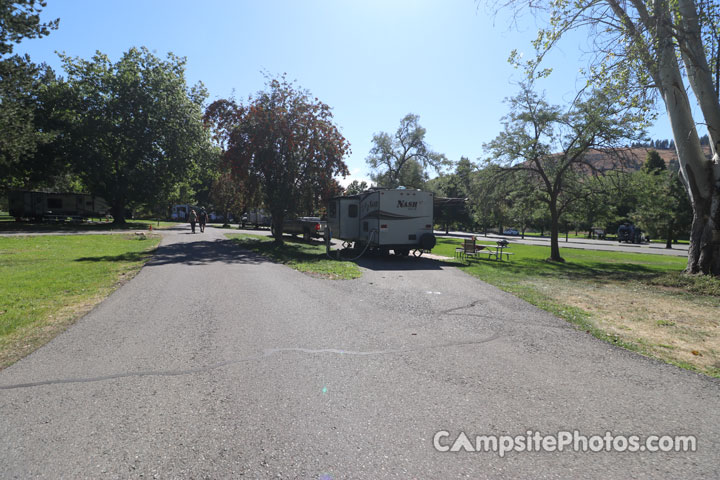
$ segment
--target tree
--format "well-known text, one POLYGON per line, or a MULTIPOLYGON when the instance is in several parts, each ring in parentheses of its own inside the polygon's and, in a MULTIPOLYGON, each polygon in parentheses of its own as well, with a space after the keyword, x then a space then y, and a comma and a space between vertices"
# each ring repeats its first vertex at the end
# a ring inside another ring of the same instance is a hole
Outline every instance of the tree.
POLYGON ((39 91, 49 82, 53 71, 44 65, 40 66, 33 64, 28 56, 12 55, 14 45, 26 38, 38 38, 49 34, 50 30, 57 28, 59 20, 41 23, 39 14, 46 3, 34 0, 20 0, 15 2, 5 1, 0 2, 0 102, 2 106, 0 110, 0 184, 0 190, 18 187, 29 187, 31 182, 29 177, 36 173, 27 167, 39 146, 51 141, 52 135, 38 128, 37 121, 42 120, 37 117, 39 91))
POLYGON ((347 175, 348 171, 343 159, 349 150, 349 144, 334 124, 330 107, 283 78, 269 80, 266 90, 259 92, 248 100, 248 105, 239 104, 233 100, 218 100, 208 107, 205 118, 212 125, 216 142, 224 147, 226 159, 231 166, 235 175, 244 181, 257 182, 265 203, 272 216, 272 228, 276 243, 282 243, 283 223, 285 217, 297 213, 308 192, 319 191, 321 195, 334 195, 340 187, 334 179, 336 175, 347 175))
POLYGON ((58 28, 59 18, 46 23, 41 23, 39 14, 46 5, 46 1, 32 0, 19 0, 11 1, 3 0, 0 4, 0 45, 0 56, 13 53, 13 44, 19 44, 23 39, 37 38, 45 36, 49 34, 51 30, 58 28))
POLYGON ((543 208, 542 186, 538 182, 538 178, 525 171, 512 175, 512 181, 505 182, 506 188, 506 201, 508 205, 506 216, 508 226, 519 227, 521 236, 524 240, 525 233, 528 227, 542 223, 547 213, 547 208, 543 208))
POLYGON ((638 199, 633 212, 630 216, 633 220, 653 237, 666 237, 666 248, 672 248, 672 243, 678 234, 689 227, 688 219, 691 208, 687 194, 679 178, 677 171, 667 170, 656 170, 648 172, 642 171, 633 174, 633 182, 639 194, 638 199))
POLYGON ((372 176, 373 180, 380 186, 392 188, 402 185, 411 188, 421 188, 427 178, 426 170, 430 166, 438 170, 449 163, 444 155, 432 151, 425 141, 426 130, 419 123, 419 115, 408 114, 401 120, 400 125, 394 136, 384 132, 375 134, 372 140, 373 146, 366 161, 375 172, 372 176))
POLYGON ((649 150, 646 155, 646 159, 643 166, 643 171, 647 173, 659 172, 667 169, 664 161, 656 150, 649 150))
POLYGON ((427 182, 426 189, 435 193, 435 222, 444 226, 447 235, 451 226, 458 224, 468 227, 473 223, 466 200, 470 194, 472 186, 473 177, 477 169, 466 157, 461 157, 461 160, 457 162, 455 171, 451 173, 441 174, 427 182))
POLYGON ((634 130, 637 120, 632 114, 615 109, 613 98, 602 92, 595 92, 586 99, 577 101, 567 113, 562 113, 559 108, 548 104, 534 92, 530 84, 523 84, 519 95, 509 100, 511 112, 504 118, 504 131, 485 146, 504 173, 527 172, 538 181, 544 194, 543 199, 548 205, 551 218, 551 261, 564 261, 560 255, 558 239, 560 217, 569 205, 582 196, 582 180, 595 170, 596 166, 588 160, 587 155, 593 149, 612 151, 617 148, 620 140, 634 137, 634 130))
MULTIPOLYGON (((39 96, 48 81, 52 81, 53 73, 48 67, 34 65, 27 57, 13 56, 0 62, 0 97, 2 104, 0 111, 0 168, 0 187, 4 190, 11 188, 31 186, 32 181, 30 177, 38 177, 38 172, 33 167, 43 167, 33 161, 39 146, 50 141, 53 137, 49 132, 40 130, 38 123, 44 119, 37 114, 40 104, 39 96)), ((46 169, 40 169, 44 173, 46 169)))
POLYGON ((229 226, 229 221, 231 213, 236 213, 242 208, 243 202, 243 192, 242 183, 234 177, 231 170, 227 169, 218 176, 213 183, 212 188, 211 198, 216 207, 224 217, 224 226, 229 226))
POLYGON ((620 171, 610 171, 599 175, 595 175, 585 178, 582 184, 582 193, 576 202, 570 206, 572 220, 588 229, 588 237, 593 238, 593 227, 599 227, 607 231, 612 229, 618 221, 617 211, 624 208, 620 204, 626 200, 628 191, 617 185, 624 183, 617 178, 621 176, 628 177, 627 173, 620 171))
POLYGON ((470 186, 468 204, 472 217, 486 236, 490 227, 497 225, 499 231, 502 231, 510 206, 508 194, 514 187, 514 181, 497 165, 489 162, 484 168, 480 169, 474 177, 470 186))
POLYGON ((67 75, 65 88, 73 103, 67 126, 70 143, 68 152, 76 170, 92 193, 103 197, 110 203, 115 223, 125 223, 125 207, 142 204, 155 205, 177 183, 187 179, 187 175, 196 159, 208 154, 211 147, 209 135, 202 122, 202 104, 207 95, 201 84, 188 89, 184 74, 185 59, 169 54, 166 60, 161 60, 144 47, 131 49, 114 65, 106 55, 99 52, 90 60, 61 56, 67 75))
POLYGON ((369 188, 366 182, 364 181, 353 180, 345 189, 345 194, 349 195, 353 195, 361 193, 365 191, 369 188))
MULTIPOLYGON (((720 154, 720 104, 718 97, 720 78, 720 56, 717 48, 708 54, 704 46, 717 43, 720 6, 713 0, 660 0, 653 2, 634 0, 623 2, 619 0, 561 0, 549 2, 532 2, 531 7, 549 14, 549 28, 540 30, 534 44, 539 54, 525 65, 535 74, 546 75, 548 70, 538 70, 539 65, 547 51, 557 44, 565 33, 577 28, 586 28, 593 36, 596 58, 588 72, 588 85, 623 85, 628 93, 626 102, 637 105, 649 104, 659 96, 663 102, 672 127, 674 144, 678 154, 682 178, 691 198, 693 216, 686 272, 720 275, 720 154), (693 93, 708 131, 712 159, 707 158, 702 148, 688 93, 689 88, 693 93)), ((522 5, 526 2, 511 0, 505 4, 522 5)), ((515 51, 511 58, 515 62, 518 57, 515 51)))

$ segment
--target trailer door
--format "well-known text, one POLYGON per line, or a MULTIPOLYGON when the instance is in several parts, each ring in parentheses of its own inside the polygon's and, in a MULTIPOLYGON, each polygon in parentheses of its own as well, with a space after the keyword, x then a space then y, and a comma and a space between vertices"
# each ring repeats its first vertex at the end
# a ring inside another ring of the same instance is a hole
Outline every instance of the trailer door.
POLYGON ((374 245, 378 245, 380 240, 380 198, 381 192, 377 191, 368 193, 361 198, 359 208, 360 212, 359 233, 359 238, 374 245))
POLYGON ((345 199, 341 202, 342 215, 341 216, 341 230, 344 238, 354 241, 358 239, 360 229, 359 200, 355 198, 345 199))

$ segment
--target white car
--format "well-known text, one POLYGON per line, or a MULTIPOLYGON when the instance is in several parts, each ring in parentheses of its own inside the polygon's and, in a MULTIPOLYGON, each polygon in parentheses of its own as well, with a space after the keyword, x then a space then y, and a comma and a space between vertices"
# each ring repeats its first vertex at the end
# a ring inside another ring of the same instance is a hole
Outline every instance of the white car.
POLYGON ((520 234, 519 233, 517 230, 513 229, 507 229, 502 233, 505 235, 511 235, 515 236, 520 234))

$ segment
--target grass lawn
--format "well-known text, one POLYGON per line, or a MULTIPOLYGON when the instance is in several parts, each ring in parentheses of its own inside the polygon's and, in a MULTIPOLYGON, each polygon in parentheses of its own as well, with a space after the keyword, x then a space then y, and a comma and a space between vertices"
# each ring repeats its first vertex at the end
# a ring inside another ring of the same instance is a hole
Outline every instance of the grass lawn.
MULTIPOLYGON (((687 261, 682 257, 560 248, 566 263, 546 262, 550 247, 513 244, 507 250, 514 253, 511 261, 473 259, 459 266, 465 271, 573 323, 583 330, 609 342, 683 367, 720 378, 720 318, 717 314, 720 303, 720 279, 680 275, 687 261)), ((455 247, 461 246, 461 240, 440 238, 432 253, 453 258, 455 247)))
POLYGON ((150 225, 154 229, 158 229, 169 228, 178 224, 177 222, 173 222, 161 221, 159 227, 157 220, 127 220, 127 223, 123 225, 115 225, 110 222, 102 222, 82 223, 69 221, 59 222, 17 222, 11 217, 2 217, 0 220, 0 232, 53 232, 76 231, 119 231, 142 230, 149 230, 150 225))
POLYGON ((150 256, 151 252, 160 240, 157 236, 139 238, 134 235, 74 235, 67 236, 0 237, 0 320, 0 369, 8 366, 50 340, 103 299, 119 285, 133 276, 150 256))
POLYGON ((133 219, 128 221, 127 219, 128 225, 134 225, 128 228, 143 229, 147 229, 150 225, 154 229, 162 229, 171 228, 177 225, 183 224, 182 222, 168 221, 159 221, 151 219, 133 219))
POLYGON ((232 239, 244 248, 251 250, 279 263, 287 265, 299 271, 316 276, 332 279, 351 279, 360 277, 362 273, 358 266, 353 262, 333 260, 327 257, 325 246, 321 244, 308 243, 287 237, 284 244, 279 246, 274 244, 274 239, 268 236, 241 234, 225 234, 228 238, 232 239))

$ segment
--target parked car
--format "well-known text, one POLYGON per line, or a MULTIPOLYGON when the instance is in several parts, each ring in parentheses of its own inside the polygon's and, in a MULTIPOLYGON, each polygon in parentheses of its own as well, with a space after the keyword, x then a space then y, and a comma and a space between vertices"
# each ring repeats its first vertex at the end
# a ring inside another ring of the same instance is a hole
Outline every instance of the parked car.
POLYGON ((320 238, 324 236, 326 222, 321 220, 319 217, 300 217, 292 219, 285 219, 283 223, 283 232, 294 235, 302 235, 305 240, 309 240, 312 238, 320 238))
POLYGON ((606 239, 606 233, 604 228, 600 227, 592 227, 591 232, 591 237, 595 237, 598 239, 602 240, 606 239))
POLYGON ((515 236, 519 235, 519 234, 518 230, 512 229, 507 229, 502 233, 505 235, 511 235, 515 236))

